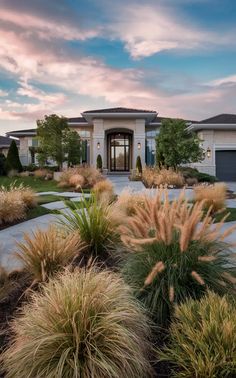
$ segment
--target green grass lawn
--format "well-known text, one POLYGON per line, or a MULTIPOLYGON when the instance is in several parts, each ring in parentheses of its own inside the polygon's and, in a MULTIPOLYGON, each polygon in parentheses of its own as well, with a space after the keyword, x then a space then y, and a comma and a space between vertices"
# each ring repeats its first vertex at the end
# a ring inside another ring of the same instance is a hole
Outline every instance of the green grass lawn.
POLYGON ((41 192, 52 191, 61 192, 65 190, 61 188, 58 188, 58 184, 55 180, 50 180, 46 181, 46 180, 40 178, 36 178, 32 176, 26 177, 17 177, 11 178, 4 176, 0 176, 0 186, 2 186, 9 187, 13 182, 17 185, 23 184, 23 185, 31 187, 31 188, 37 192, 41 192))
POLYGON ((60 201, 64 201, 68 199, 68 198, 62 196, 52 195, 42 195, 40 196, 41 195, 37 196, 38 205, 46 204, 52 202, 60 201))
POLYGON ((217 214, 214 218, 215 218, 215 223, 220 222, 223 217, 227 214, 229 213, 230 214, 226 220, 225 221, 225 222, 229 222, 236 221, 236 208, 227 208, 226 210, 221 213, 217 214))

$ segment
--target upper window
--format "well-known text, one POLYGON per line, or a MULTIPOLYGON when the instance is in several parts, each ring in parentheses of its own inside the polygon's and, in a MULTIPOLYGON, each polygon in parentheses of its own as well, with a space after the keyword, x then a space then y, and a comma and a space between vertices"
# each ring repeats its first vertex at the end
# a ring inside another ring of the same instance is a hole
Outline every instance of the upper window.
POLYGON ((159 133, 159 128, 156 129, 146 130, 146 137, 149 138, 155 138, 159 133))

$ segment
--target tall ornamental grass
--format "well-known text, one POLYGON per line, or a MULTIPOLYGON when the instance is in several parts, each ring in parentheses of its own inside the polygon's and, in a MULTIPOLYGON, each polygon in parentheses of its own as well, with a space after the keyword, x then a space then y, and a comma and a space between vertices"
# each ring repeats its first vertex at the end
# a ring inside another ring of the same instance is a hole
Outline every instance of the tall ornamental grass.
POLYGON ((10 346, 3 355, 2 360, 3 367, 6 371, 6 378, 24 378, 29 377, 46 378, 127 378, 145 378, 150 376, 151 372, 148 356, 150 350, 149 339, 149 324, 141 308, 134 299, 129 288, 120 277, 107 271, 97 271, 93 268, 89 270, 81 270, 73 273, 67 272, 42 287, 42 292, 33 294, 31 303, 24 307, 19 317, 13 321, 12 326, 13 338, 10 346))

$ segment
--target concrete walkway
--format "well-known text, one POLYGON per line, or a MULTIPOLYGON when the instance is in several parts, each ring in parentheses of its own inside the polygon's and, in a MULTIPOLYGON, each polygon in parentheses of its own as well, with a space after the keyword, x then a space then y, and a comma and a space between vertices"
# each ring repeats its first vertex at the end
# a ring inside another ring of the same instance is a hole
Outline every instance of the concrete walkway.
MULTIPOLYGON (((24 233, 31 233, 38 229, 46 230, 51 224, 55 224, 61 215, 48 214, 43 216, 24 222, 0 231, 0 264, 8 270, 17 269, 21 267, 19 262, 14 255, 17 249, 17 242, 22 242, 24 233)), ((118 195, 126 188, 135 193, 139 192, 143 192, 149 195, 155 195, 158 189, 146 189, 141 181, 129 181, 128 176, 123 176, 109 175, 107 178, 113 183, 116 195, 118 195)), ((80 201, 82 196, 80 193, 66 192, 62 193, 54 192, 45 192, 39 194, 41 195, 54 194, 60 196, 67 197, 74 201, 80 201)), ((43 205, 46 209, 67 211, 66 206, 63 201, 57 201, 43 205)), ((182 189, 169 189, 169 197, 171 200, 179 196, 182 189)), ((227 207, 236 208, 236 199, 227 200, 227 207)), ((193 191, 190 189, 186 189, 185 193, 188 199, 191 200, 193 196, 193 191)), ((229 242, 236 243, 236 231, 228 239, 229 242)), ((236 222, 228 222, 223 227, 227 229, 236 223, 236 222)), ((236 183, 231 183, 229 186, 231 190, 236 190, 236 183)), ((89 197, 89 194, 85 194, 86 197, 89 197)))

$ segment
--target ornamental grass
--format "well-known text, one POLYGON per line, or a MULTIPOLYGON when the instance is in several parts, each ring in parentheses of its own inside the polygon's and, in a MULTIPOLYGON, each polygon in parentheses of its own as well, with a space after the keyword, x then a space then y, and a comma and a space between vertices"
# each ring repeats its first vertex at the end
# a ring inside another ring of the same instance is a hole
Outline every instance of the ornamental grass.
POLYGON ((218 184, 207 186, 201 186, 201 185, 194 188, 194 200, 197 201, 205 201, 205 207, 209 208, 210 206, 212 210, 212 213, 214 213, 225 208, 226 204, 227 187, 226 184, 222 183, 216 183, 218 184))
POLYGON ((151 377, 151 370, 148 358, 150 349, 149 338, 149 323, 142 309, 133 298, 130 288, 125 284, 119 276, 107 271, 98 271, 93 268, 88 270, 78 270, 73 273, 67 272, 43 286, 41 293, 33 293, 31 303, 23 308, 19 317, 13 321, 12 326, 13 339, 10 346, 2 356, 2 366, 6 373, 6 378, 24 378, 29 377, 46 378, 92 378, 138 378, 151 377))
POLYGON ((98 202, 103 203, 111 203, 115 196, 114 188, 112 183, 110 180, 106 179, 107 180, 103 180, 96 183, 93 188, 93 192, 98 202))
POLYGON ((181 172, 175 171, 174 169, 170 168, 157 168, 147 167, 143 170, 142 177, 143 181, 146 187, 150 188, 154 188, 163 186, 170 187, 168 186, 180 188, 184 186, 185 182, 184 178, 181 172))
POLYGON ((17 250, 16 255, 28 272, 32 274, 34 281, 41 282, 47 280, 70 263, 81 251, 82 245, 78 236, 74 234, 64 235, 54 226, 51 226, 47 231, 37 230, 30 235, 25 233, 23 242, 17 243, 17 250))
POLYGON ((236 376, 236 304, 234 299, 225 296, 221 297, 213 292, 210 292, 199 301, 190 300, 185 303, 178 306, 175 312, 175 317, 170 329, 170 336, 168 346, 161 351, 159 357, 162 360, 168 361, 174 368, 171 376, 178 378, 188 378, 197 377, 202 378, 206 377, 211 378, 224 378, 236 376))
POLYGON ((158 325, 167 326, 173 313, 174 306, 190 298, 199 299, 209 289, 219 294, 230 292, 236 294, 236 268, 229 245, 225 242, 225 238, 236 230, 235 226, 225 231, 221 231, 225 218, 218 224, 213 224, 213 220, 210 215, 211 207, 205 214, 204 209, 204 202, 198 202, 194 204, 189 204, 182 193, 179 198, 170 203, 167 191, 160 190, 155 198, 146 197, 143 206, 136 206, 135 214, 128 219, 125 224, 119 227, 121 238, 129 252, 123 262, 123 274, 126 280, 133 288, 136 295, 145 305, 158 325))

